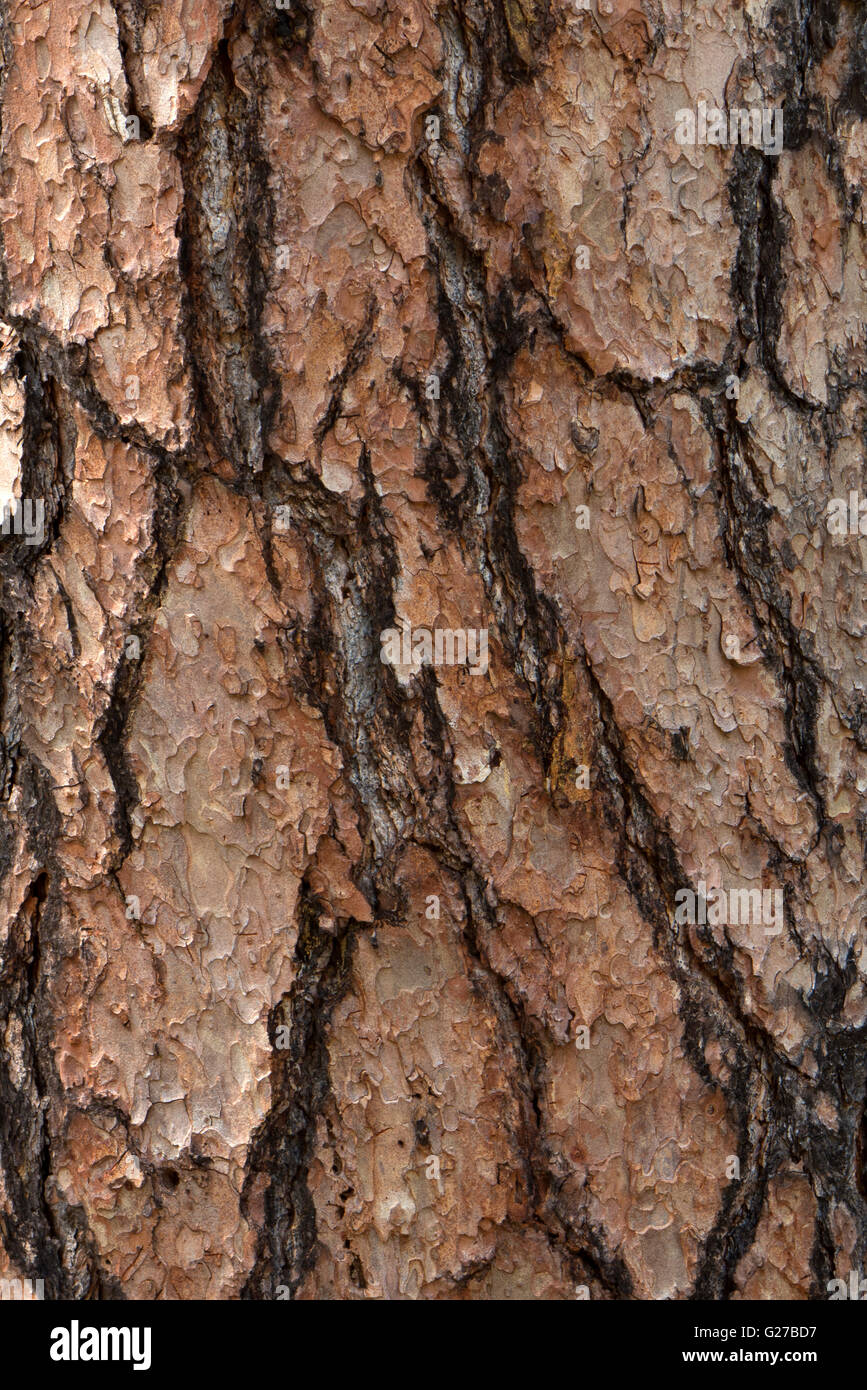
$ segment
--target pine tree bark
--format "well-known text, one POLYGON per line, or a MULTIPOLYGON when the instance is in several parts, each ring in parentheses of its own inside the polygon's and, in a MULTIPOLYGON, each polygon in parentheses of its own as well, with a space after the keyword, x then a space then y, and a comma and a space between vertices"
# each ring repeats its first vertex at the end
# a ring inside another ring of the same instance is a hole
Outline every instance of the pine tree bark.
POLYGON ((867 1022, 863 876, 867 755, 860 489, 865 489, 865 65, 867 28, 855 3, 676 0, 92 0, 2 0, 0 386, 2 701, 0 861, 0 1277, 42 1279, 52 1299, 817 1299, 864 1267, 867 1022), (714 108, 783 113, 783 141, 680 140, 677 122, 714 108))

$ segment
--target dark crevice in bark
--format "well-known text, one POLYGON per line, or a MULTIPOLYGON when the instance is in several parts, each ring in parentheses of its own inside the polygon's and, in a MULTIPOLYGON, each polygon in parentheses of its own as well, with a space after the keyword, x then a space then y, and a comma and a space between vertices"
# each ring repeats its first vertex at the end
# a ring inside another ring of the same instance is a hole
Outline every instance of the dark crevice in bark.
POLYGON ((291 55, 302 62, 307 56, 311 38, 313 19, 313 10, 311 5, 302 0, 284 0, 285 8, 276 12, 272 21, 274 33, 283 46, 287 46, 291 55))
MULTIPOLYGON (((482 260, 458 233, 420 163, 423 199, 429 204, 425 217, 438 283, 438 310, 442 335, 449 348, 449 362, 442 382, 439 415, 428 420, 436 440, 426 466, 432 501, 443 500, 451 490, 437 465, 447 456, 456 472, 465 474, 465 486, 445 509, 444 521, 459 531, 466 551, 474 556, 503 640, 517 675, 529 689, 536 717, 536 743, 544 770, 549 771, 552 749, 562 721, 562 673, 559 663, 547 660, 547 654, 559 649, 557 620, 551 602, 538 592, 533 576, 516 540, 514 511, 520 475, 502 419, 502 379, 514 354, 525 341, 526 325, 515 313, 505 292, 494 304, 488 301, 482 260), (488 401, 484 416, 478 402, 483 393, 488 401), (451 430, 460 450, 446 443, 451 430)), ((422 404, 416 389, 417 407, 422 404)))
POLYGON ((174 459, 181 463, 189 457, 188 449, 171 450, 159 439, 152 436, 138 421, 122 422, 96 389, 89 374, 89 346, 76 343, 64 344, 57 336, 38 322, 13 311, 5 256, 0 255, 0 319, 16 331, 25 350, 36 365, 37 374, 43 382, 50 380, 60 384, 68 397, 79 405, 97 434, 105 440, 118 440, 139 448, 160 463, 167 463, 174 459))
MULTIPOLYGON (((48 1298, 123 1297, 117 1283, 100 1268, 82 1210, 64 1201, 52 1171, 52 1154, 59 1141, 58 1118, 64 1111, 64 1093, 54 1067, 51 1045, 52 1020, 41 990, 47 952, 46 941, 55 931, 61 909, 59 889, 60 874, 53 855, 60 833, 59 818, 45 772, 32 760, 24 766, 21 783, 23 812, 27 822, 29 847, 38 865, 29 893, 13 925, 0 968, 0 1011, 11 1046, 0 1048, 0 1162, 12 1213, 0 1213, 0 1236, 8 1253, 27 1278, 44 1279, 48 1298)), ((12 833, 5 822, 5 839, 12 833)))
POLYGON ((274 1299, 279 1285, 287 1286, 293 1298, 316 1259, 316 1220, 314 1204, 307 1185, 307 1174, 314 1150, 317 1118, 330 1091, 327 1035, 332 1011, 349 986, 355 922, 339 922, 333 932, 320 926, 321 912, 306 882, 299 895, 297 942, 295 952, 296 978, 288 996, 277 1005, 269 1017, 269 1038, 274 1049, 271 1076, 272 1098, 270 1111, 252 1139, 242 1199, 242 1212, 260 1232, 256 1262, 241 1294, 244 1299, 274 1299), (264 1205, 264 1224, 258 1220, 252 1206, 253 1191, 258 1188, 264 1205), (277 1027, 289 1028, 289 1047, 276 1049, 277 1027))
POLYGON ((47 1198, 49 1140, 44 1105, 44 1085, 39 1057, 34 1004, 39 958, 39 921, 46 895, 47 876, 43 871, 34 879, 27 898, 12 927, 0 974, 0 1011, 5 1022, 7 1039, 12 1039, 16 1025, 19 1031, 20 1060, 27 1068, 27 1077, 15 1077, 8 1045, 0 1052, 0 1160, 12 1211, 12 1221, 0 1211, 0 1230, 4 1246, 16 1264, 29 1277, 44 1278, 54 1298, 67 1286, 67 1271, 63 1268, 62 1245, 47 1198), (27 1167, 22 1171, 20 1154, 28 1155, 27 1167))
POLYGON ((744 466, 732 437, 738 438, 735 423, 729 436, 717 429, 721 484, 720 507, 723 544, 727 561, 755 623, 759 645, 783 695, 787 738, 783 751, 787 766, 813 803, 818 831, 832 854, 837 827, 828 819, 817 756, 816 728, 820 690, 825 682, 821 666, 812 648, 812 639, 796 627, 791 620, 791 599, 782 591, 776 576, 777 565, 767 533, 771 508, 751 491, 744 466))
POLYGON ((329 737, 341 751, 358 810, 365 846, 363 863, 358 870, 358 885, 378 911, 383 884, 391 882, 395 854, 403 838, 411 833, 415 806, 421 800, 420 785, 411 766, 407 771, 404 755, 409 731, 392 671, 381 660, 380 635, 394 620, 392 589, 397 570, 395 551, 373 483, 364 446, 358 463, 365 486, 364 500, 353 514, 317 484, 287 493, 299 499, 313 575, 314 620, 308 633, 295 633, 306 681, 306 695, 322 714, 329 737))
POLYGON ((744 339, 755 344, 759 362, 780 399, 799 414, 819 417, 827 429, 826 408, 798 394, 786 379, 776 352, 783 318, 782 299, 787 285, 782 255, 787 239, 784 213, 772 194, 776 160, 754 149, 739 147, 734 151, 729 188, 729 199, 733 218, 739 232, 738 248, 732 275, 732 292, 738 315, 738 326, 744 339))
POLYGON ((857 1125, 855 1148, 855 1183, 862 1198, 867 1204, 867 1091, 862 1101, 860 1119, 857 1125))
POLYGON ((852 114, 862 120, 867 118, 867 17, 858 28, 857 39, 852 52, 847 80, 840 99, 840 110, 852 114))
POLYGON ((827 1198, 820 1194, 817 1201, 817 1208, 810 1262, 812 1278, 809 1296, 811 1300, 822 1301, 827 1300, 830 1281, 835 1277, 836 1257, 836 1245, 830 1223, 830 1204, 827 1198))
POLYGON ((469 850, 462 838, 453 806, 454 786, 449 787, 449 827, 440 854, 446 866, 452 860, 452 873, 460 873, 459 884, 465 907, 464 939, 486 985, 483 995, 499 1021, 502 1042, 512 1055, 510 1072, 522 1119, 515 1135, 523 1158, 528 1200, 552 1238, 562 1240, 576 1266, 585 1266, 612 1297, 631 1298, 634 1289, 627 1265, 617 1253, 609 1250, 602 1230, 582 1217, 561 1191, 568 1171, 561 1157, 546 1142, 544 1090, 545 1057, 541 1026, 533 1019, 513 982, 496 970, 482 941, 481 924, 488 933, 498 931, 496 907, 489 902, 494 893, 474 864, 469 850), (450 848, 454 841, 459 845, 463 866, 450 848))
POLYGON ((5 818, 5 808, 14 787, 18 773, 18 734, 17 705, 10 688, 16 645, 13 641, 13 628, 6 616, 4 606, 0 602, 0 804, 4 808, 0 823, 0 883, 2 883, 11 863, 11 847, 11 827, 5 818))
MULTIPOLYGON (((691 886, 680 864, 667 825, 658 819, 626 755, 625 746, 610 703, 585 653, 584 662, 600 731, 597 754, 598 788, 603 798, 602 811, 618 846, 618 868, 645 920, 654 932, 654 946, 663 954, 682 989, 685 1028, 684 1039, 691 1060, 699 1075, 709 1084, 713 1082, 703 1057, 708 1024, 722 1012, 729 1026, 719 1038, 741 1052, 749 1035, 754 1050, 771 1058, 776 1054, 770 1037, 749 1020, 740 995, 731 946, 718 944, 706 928, 696 927, 695 935, 701 946, 700 954, 687 933, 681 934, 672 923, 678 890, 691 886)), ((740 1071, 746 1059, 739 1057, 740 1071)))
POLYGON ((68 396, 78 404, 101 439, 108 441, 118 440, 150 456, 159 464, 183 463, 189 456, 188 451, 169 449, 136 421, 122 422, 92 384, 88 372, 87 349, 74 344, 67 348, 57 344, 51 335, 25 317, 0 307, 0 317, 10 324, 42 364, 41 371, 61 383, 68 396))
MULTIPOLYGON (((185 193, 181 233, 181 268, 186 291, 185 328, 196 403, 197 434, 203 443, 210 437, 218 456, 228 459, 242 480, 262 470, 268 434, 279 400, 279 383, 270 366, 260 323, 266 295, 264 264, 272 239, 273 210, 269 190, 270 169, 260 145, 258 100, 236 83, 227 40, 223 38, 194 112, 185 125, 178 147, 185 193)), ((251 42, 258 43, 259 31, 250 31, 251 42)))
POLYGON ((174 469, 160 469, 156 472, 157 502, 153 517, 154 536, 152 546, 144 567, 152 575, 148 590, 139 604, 132 623, 126 629, 120 656, 114 672, 107 706, 96 726, 96 741, 105 758, 115 791, 115 802, 112 815, 114 828, 119 840, 118 850, 112 859, 110 874, 116 874, 133 847, 132 812, 139 802, 138 785, 129 765, 126 748, 126 739, 130 715, 142 680, 147 644, 168 582, 168 567, 179 538, 183 506, 174 469), (138 645, 128 646, 130 637, 138 645))
POLYGON ((314 437, 317 448, 317 457, 321 461, 321 449, 324 440, 341 416, 345 389, 367 358, 372 340, 376 311, 375 299, 371 298, 368 303, 363 324, 351 345, 345 363, 330 383, 330 393, 328 405, 323 415, 314 428, 314 437))
POLYGON ((468 1290, 472 1283, 493 1268, 494 1256, 487 1258, 480 1258, 472 1260, 459 1274, 445 1277, 443 1281, 451 1293, 468 1290))
MULTIPOLYGON (((860 191, 851 196, 846 189, 839 132, 848 115, 860 115, 858 88, 863 90, 864 54, 859 54, 857 42, 851 57, 847 82, 833 108, 821 89, 820 65, 837 43, 841 9, 839 0, 784 0, 772 9, 767 33, 773 36, 779 57, 777 65, 781 89, 775 99, 782 102, 784 113, 784 142, 786 150, 799 150, 811 141, 820 149, 835 187, 845 221, 851 221, 860 202, 860 191), (810 91, 813 81, 819 90, 810 91)), ((747 30, 754 45, 756 41, 748 18, 747 30)))
MULTIPOLYGON (((61 401, 56 381, 43 379, 39 354, 25 341, 18 350, 19 373, 25 385, 25 412, 22 455, 22 494, 45 502, 45 522, 42 543, 32 546, 14 534, 0 542, 0 576, 4 580, 0 603, 17 630, 19 655, 26 660, 28 612, 32 603, 30 579, 42 557, 57 544, 74 467, 75 429, 66 401, 61 401)), ((141 670, 138 660, 129 660, 124 648, 114 676, 107 710, 98 722, 96 737, 108 765, 116 793, 113 820, 122 845, 114 866, 115 870, 131 848, 130 810, 138 801, 137 789, 126 762, 124 744, 126 722, 141 670)), ((155 616, 164 584, 168 557, 176 539, 178 524, 178 498, 175 490, 176 470, 169 454, 161 450, 155 469, 158 497, 154 520, 153 552, 146 565, 157 572, 135 628, 142 641, 148 615, 155 616)), ((54 577, 66 612, 73 658, 79 655, 80 645, 73 605, 58 575, 54 577)))
POLYGON ((147 140, 153 137, 154 116, 145 98, 146 85, 141 54, 141 42, 143 22, 146 11, 144 0, 111 0, 118 27, 118 45, 128 90, 129 114, 139 117, 141 139, 147 140))
POLYGON ((575 1270, 587 1272, 613 1297, 630 1297, 634 1288, 624 1260, 606 1248, 603 1232, 577 1214, 561 1194, 568 1170, 545 1140, 544 1072, 545 1068, 544 1029, 529 1012, 514 981, 502 975, 493 964, 484 939, 499 930, 495 892, 479 868, 461 830, 455 804, 452 751, 445 719, 436 696, 436 683, 430 671, 423 672, 413 686, 422 699, 426 743, 442 773, 438 795, 427 803, 427 813, 421 818, 414 841, 422 848, 434 851, 444 870, 453 880, 464 907, 463 935, 484 1001, 498 1019, 500 1044, 512 1061, 508 1071, 520 1120, 512 1135, 517 1144, 529 1203, 551 1240, 563 1243, 575 1270))
POLYGON ((766 1199, 769 1179, 772 1174, 772 1156, 767 1152, 776 1134, 777 1126, 769 1116, 763 1115, 761 1102, 769 1103, 766 1090, 759 1080, 752 1077, 747 1066, 735 1078, 731 1089, 739 1098, 738 1110, 739 1132, 737 1157, 741 1176, 732 1180, 724 1190, 716 1220, 702 1247, 691 1298, 699 1301, 729 1299, 734 1290, 736 1270, 743 1256, 753 1244, 766 1199), (758 1132, 757 1116, 767 1126, 758 1132))

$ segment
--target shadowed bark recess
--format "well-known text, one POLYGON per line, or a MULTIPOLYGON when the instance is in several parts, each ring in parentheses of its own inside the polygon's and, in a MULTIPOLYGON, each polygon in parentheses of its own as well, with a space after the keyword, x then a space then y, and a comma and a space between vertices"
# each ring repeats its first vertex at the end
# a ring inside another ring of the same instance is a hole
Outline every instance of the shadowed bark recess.
POLYGON ((867 26, 854 2, 733 7, 627 0, 200 1, 194 20, 179 0, 0 0, 0 897, 0 1279, 43 1279, 50 1298, 225 1300, 825 1300, 867 1257, 867 944, 862 876, 867 853, 863 550, 867 535, 864 165, 867 26))

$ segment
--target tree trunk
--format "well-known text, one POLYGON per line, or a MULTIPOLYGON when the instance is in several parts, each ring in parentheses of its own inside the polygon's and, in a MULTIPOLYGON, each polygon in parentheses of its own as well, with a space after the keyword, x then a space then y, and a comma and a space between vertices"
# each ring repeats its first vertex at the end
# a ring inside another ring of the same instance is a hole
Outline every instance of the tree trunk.
POLYGON ((824 1299, 865 1262, 866 938, 862 924, 867 728, 860 572, 867 521, 864 210, 867 25, 854 2, 715 5, 706 0, 195 0, 2 0, 0 482, 3 492, 0 993, 0 1276, 41 1280, 50 1299, 824 1299))

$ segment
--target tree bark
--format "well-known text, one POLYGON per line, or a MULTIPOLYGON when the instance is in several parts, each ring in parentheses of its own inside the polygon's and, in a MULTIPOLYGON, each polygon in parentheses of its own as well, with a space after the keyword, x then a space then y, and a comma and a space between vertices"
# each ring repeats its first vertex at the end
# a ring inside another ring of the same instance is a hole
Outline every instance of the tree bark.
POLYGON ((867 740, 861 566, 867 522, 864 210, 866 25, 855 3, 569 0, 2 0, 0 386, 2 705, 0 865, 0 1277, 42 1279, 51 1299, 821 1299, 865 1264, 866 939, 863 925, 867 740))

